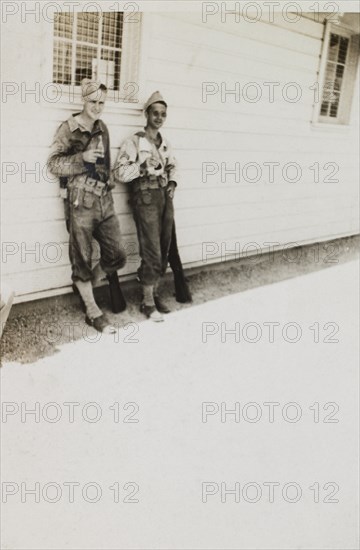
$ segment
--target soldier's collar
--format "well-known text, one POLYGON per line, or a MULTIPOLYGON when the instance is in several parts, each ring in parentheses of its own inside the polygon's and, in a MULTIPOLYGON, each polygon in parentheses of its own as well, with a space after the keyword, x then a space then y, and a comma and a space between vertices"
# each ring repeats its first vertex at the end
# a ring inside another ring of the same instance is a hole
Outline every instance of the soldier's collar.
MULTIPOLYGON (((74 118, 82 113, 80 112, 71 115, 68 120, 69 127, 71 132, 73 132, 78 129, 83 132, 88 132, 88 129, 81 125, 78 120, 78 119, 74 118)), ((93 134, 99 131, 102 131, 102 126, 101 119, 100 121, 99 119, 95 121, 92 132, 91 133, 93 134)))
MULTIPOLYGON (((146 140, 150 142, 148 143, 152 143, 146 136, 146 134, 145 129, 134 134, 140 138, 143 138, 148 139, 146 140)), ((166 140, 165 140, 160 132, 158 132, 158 133, 160 137, 160 147, 164 147, 166 150, 166 140)))

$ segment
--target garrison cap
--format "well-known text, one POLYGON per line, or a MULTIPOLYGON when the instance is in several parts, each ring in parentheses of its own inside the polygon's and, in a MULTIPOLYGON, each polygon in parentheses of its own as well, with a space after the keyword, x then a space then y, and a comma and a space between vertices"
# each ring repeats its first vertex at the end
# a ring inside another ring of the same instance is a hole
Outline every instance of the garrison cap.
POLYGON ((167 108, 167 104, 159 91, 155 91, 149 98, 146 102, 144 106, 144 111, 146 112, 147 110, 152 104, 157 103, 163 103, 167 108))
POLYGON ((106 92, 106 86, 100 81, 96 80, 92 80, 88 78, 84 78, 81 82, 81 87, 82 97, 84 98, 93 93, 96 92, 100 89, 101 89, 106 92))

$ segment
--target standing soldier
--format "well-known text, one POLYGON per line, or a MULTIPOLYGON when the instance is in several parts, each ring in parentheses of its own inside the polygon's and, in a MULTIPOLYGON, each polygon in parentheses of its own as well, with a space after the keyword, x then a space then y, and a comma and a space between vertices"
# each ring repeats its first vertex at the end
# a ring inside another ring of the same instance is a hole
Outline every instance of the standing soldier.
POLYGON ((166 119, 167 111, 167 105, 159 91, 153 93, 144 106, 144 110, 147 122, 144 129, 125 141, 120 150, 115 170, 115 174, 121 183, 130 183, 131 202, 138 235, 141 263, 138 274, 143 290, 143 298, 140 310, 149 318, 155 321, 163 321, 162 313, 168 313, 169 309, 162 301, 159 295, 159 282, 167 267, 174 217, 173 200, 176 184, 176 164, 169 142, 160 134, 159 130, 166 119))
POLYGON ((118 281, 117 270, 123 267, 126 262, 125 250, 121 244, 120 228, 114 209, 114 204, 111 190, 115 185, 110 179, 110 157, 109 134, 106 126, 100 119, 104 107, 107 90, 106 85, 84 78, 82 85, 83 110, 70 116, 68 120, 62 123, 56 133, 48 161, 48 166, 51 173, 59 177, 61 182, 67 182, 67 197, 65 201, 65 211, 66 221, 69 232, 69 253, 72 269, 73 290, 79 293, 86 311, 86 322, 100 332, 108 333, 115 332, 114 328, 96 304, 92 286, 106 276, 109 282, 113 312, 117 313, 124 310, 126 306, 118 281), (94 237, 100 245, 100 261, 92 270, 92 241, 94 237))

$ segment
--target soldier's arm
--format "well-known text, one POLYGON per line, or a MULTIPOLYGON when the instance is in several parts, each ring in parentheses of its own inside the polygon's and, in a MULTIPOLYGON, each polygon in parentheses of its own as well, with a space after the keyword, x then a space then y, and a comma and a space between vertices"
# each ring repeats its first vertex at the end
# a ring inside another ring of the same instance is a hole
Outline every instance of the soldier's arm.
POLYGON ((71 146, 70 141, 70 130, 66 122, 61 124, 56 133, 51 148, 50 154, 48 158, 47 165, 51 173, 56 176, 61 177, 61 176, 68 177, 86 172, 86 166, 83 159, 83 153, 81 152, 74 154, 68 154, 71 146))
POLYGON ((143 170, 138 160, 138 152, 136 144, 133 139, 130 138, 123 143, 121 147, 115 164, 114 171, 114 175, 117 181, 121 183, 128 183, 138 178, 143 175, 143 170))

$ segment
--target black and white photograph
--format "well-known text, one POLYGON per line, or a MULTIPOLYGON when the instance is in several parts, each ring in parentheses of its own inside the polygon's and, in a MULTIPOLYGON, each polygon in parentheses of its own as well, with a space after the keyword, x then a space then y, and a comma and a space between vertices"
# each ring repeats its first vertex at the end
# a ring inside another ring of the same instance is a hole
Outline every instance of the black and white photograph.
POLYGON ((1 157, 0 384, 1 548, 5 550, 359 550, 359 297, 360 5, 358 1, 213 1, 181 0, 93 1, 1 0, 1 157))

